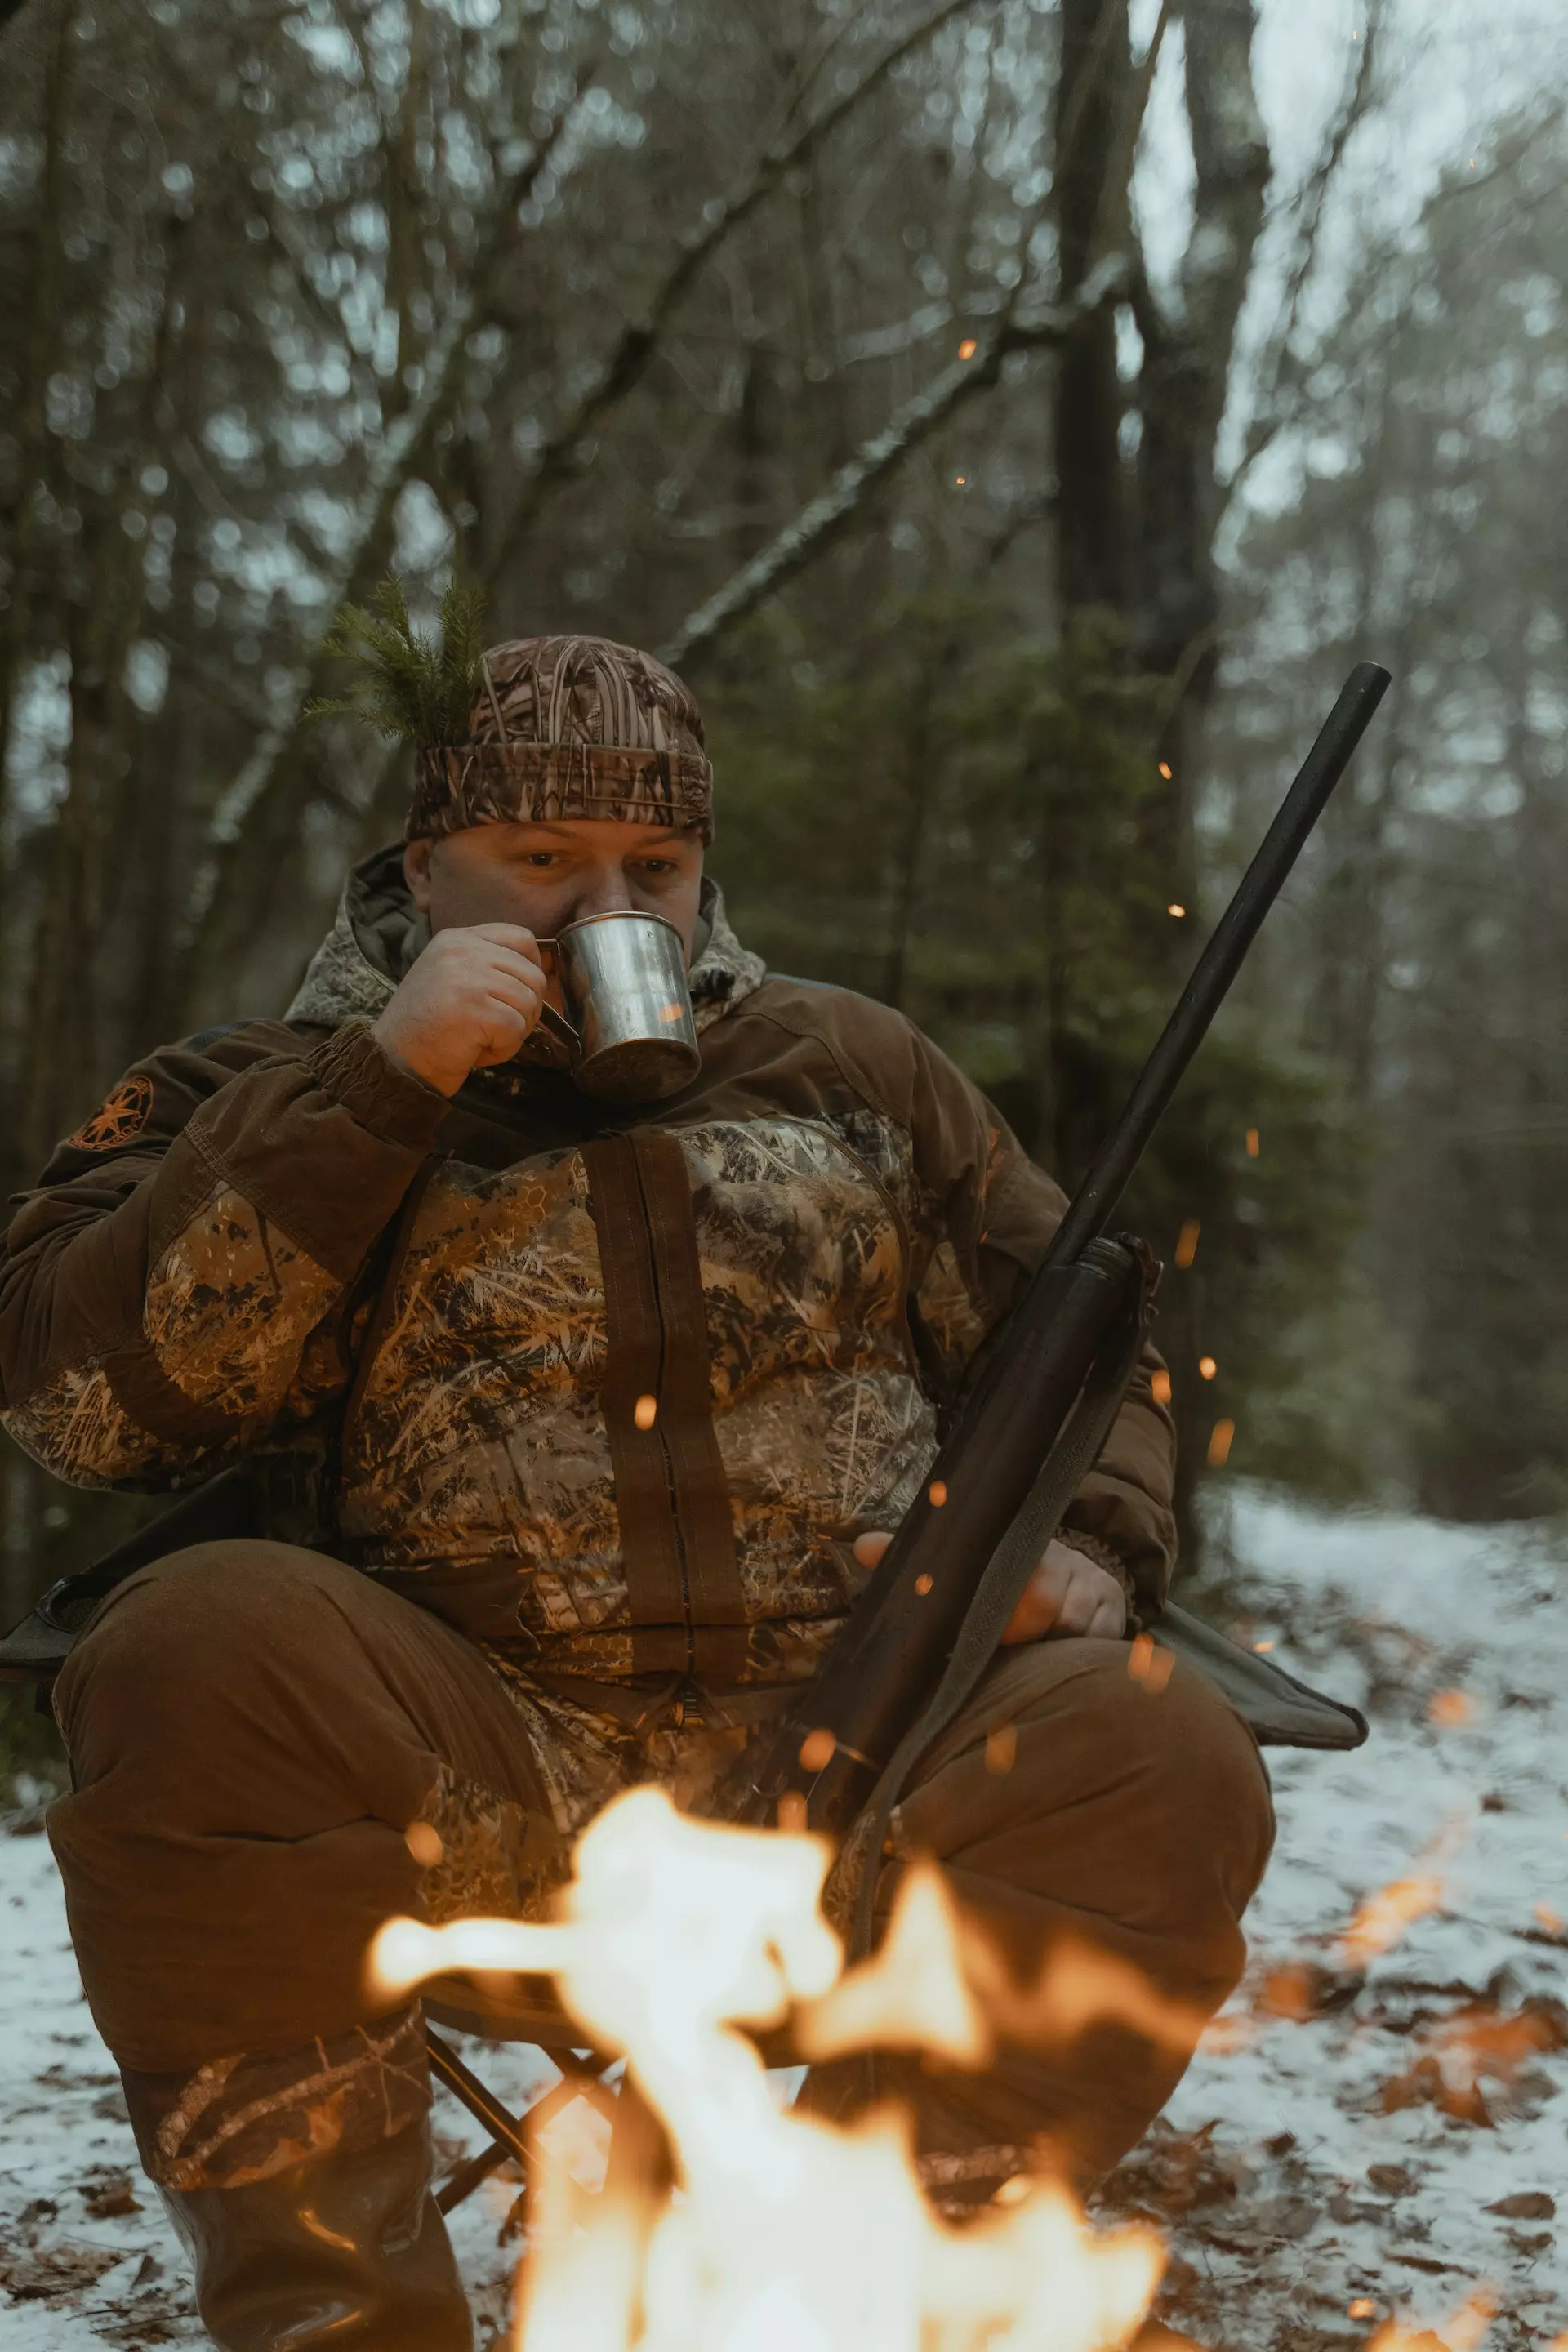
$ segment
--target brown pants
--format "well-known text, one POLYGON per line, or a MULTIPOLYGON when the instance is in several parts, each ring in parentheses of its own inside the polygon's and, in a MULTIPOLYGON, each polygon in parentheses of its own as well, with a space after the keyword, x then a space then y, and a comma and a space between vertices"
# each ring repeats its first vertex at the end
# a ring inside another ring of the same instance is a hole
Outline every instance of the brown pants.
MULTIPOLYGON (((75 1786, 48 1816, 79 1960, 95 2021, 125 2073, 145 2161, 166 2185, 193 2188, 259 2178, 314 2150, 368 2142, 418 2115, 430 2096, 416 2015, 371 2018, 362 1985, 365 1948, 388 1915, 420 1911, 431 1888, 405 1835, 414 1822, 436 1822, 466 1885, 458 1908, 512 1908, 544 1802, 513 1696, 475 1647, 436 1618, 326 1557, 275 1543, 200 1545, 144 1571, 114 1594, 74 1654, 56 1690, 75 1786)), ((1180 1662, 1161 1691, 1129 1676, 1126 1644, 1071 1638, 1005 1654, 963 1716, 922 1763, 901 1809, 901 1848, 937 1855, 956 1895, 1004 1948, 1019 1979, 1032 1979, 1064 1932, 1134 1965, 1161 1995, 1209 2014, 1237 1981, 1246 1951, 1238 1922, 1266 1865, 1273 1831, 1267 1781, 1249 1732, 1201 1675, 1180 1662), (986 1749, 986 1733, 1005 1724, 1014 1738, 986 1749)), ((1049 2139, 1082 2180, 1097 2177, 1137 2139, 1180 2079, 1185 2054, 1121 2026, 1100 2026, 1067 2048, 1005 2048, 987 2074, 910 2083, 928 2148, 1049 2139)))

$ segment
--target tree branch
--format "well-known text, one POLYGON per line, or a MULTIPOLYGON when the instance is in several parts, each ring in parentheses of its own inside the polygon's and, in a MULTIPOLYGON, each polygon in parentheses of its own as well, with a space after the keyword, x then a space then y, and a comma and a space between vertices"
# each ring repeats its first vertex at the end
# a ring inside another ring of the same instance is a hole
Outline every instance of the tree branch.
POLYGON ((850 89, 793 136, 769 145, 725 198, 710 201, 678 241, 677 257, 637 320, 626 325, 591 385, 540 449, 510 513, 493 541, 497 551, 483 576, 488 582, 514 553, 552 489, 579 467, 585 447, 602 420, 631 393, 649 365, 669 318, 710 259, 790 172, 808 157, 901 63, 955 17, 976 5, 976 0, 944 0, 935 12, 893 46, 850 89))
MULTIPOLYGON (((469 337, 491 318, 500 268, 509 252, 516 214, 558 145, 592 76, 585 74, 528 160, 503 187, 471 277, 424 356, 422 388, 384 432, 371 458, 358 528, 330 600, 334 609, 345 599, 363 601, 384 558, 384 542, 397 499, 420 466, 459 395, 469 337)), ((182 989, 187 986, 220 911, 229 877, 238 870, 253 830, 289 769, 301 730, 303 705, 324 688, 330 660, 318 643, 309 661, 294 674, 282 712, 265 731, 209 817, 186 905, 181 941, 182 989)))
POLYGON ((795 520, 684 622, 658 656, 673 666, 690 666, 816 557, 910 455, 968 403, 996 385, 1005 358, 1014 351, 1059 345, 1082 321, 1123 292, 1127 275, 1126 257, 1114 254, 1096 267, 1071 300, 1026 320, 1005 319, 968 362, 954 362, 922 393, 901 407, 879 435, 867 441, 795 520))
POLYGON ((1301 215, 1293 255, 1270 337, 1259 362, 1258 381, 1264 388, 1248 428, 1243 453, 1224 488, 1227 505, 1285 420, 1282 403, 1289 385, 1299 382, 1302 372, 1292 350, 1305 291, 1315 261, 1325 204, 1352 135, 1365 116, 1372 91, 1375 52, 1382 17, 1381 0, 1369 0, 1365 26, 1351 86, 1328 134, 1321 154, 1298 198, 1301 215))

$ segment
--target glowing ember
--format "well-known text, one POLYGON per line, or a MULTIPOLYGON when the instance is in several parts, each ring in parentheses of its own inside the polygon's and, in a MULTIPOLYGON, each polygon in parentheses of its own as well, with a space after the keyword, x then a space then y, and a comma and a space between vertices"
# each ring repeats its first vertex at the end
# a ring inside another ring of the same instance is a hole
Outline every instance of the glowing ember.
POLYGON ((1456 1689, 1446 1689, 1434 1694, 1428 1704, 1427 1716, 1431 1722, 1443 1728, 1461 1728, 1472 1722, 1478 1712, 1475 1701, 1465 1692, 1456 1689))
POLYGON ((1217 1370, 1216 1360, 1206 1354, 1199 1360, 1199 1367, 1200 1376, 1205 1381, 1211 1381, 1215 1377, 1217 1370))
POLYGON ((1174 1659, 1171 1652, 1157 1645, 1149 1633, 1142 1632, 1134 1637, 1129 1650, 1128 1671, 1131 1678, 1141 1683, 1145 1689, 1157 1694, 1164 1689, 1173 1670, 1174 1659))
POLYGON ((1218 1467, 1226 1465, 1234 1440, 1236 1424, 1233 1419, 1222 1418, 1214 1424, 1207 1448, 1206 1458, 1210 1466, 1218 1467))
POLYGON ((1189 1218, 1181 1227, 1173 1259, 1177 1266, 1184 1269, 1191 1266, 1195 1257, 1201 1228, 1200 1220, 1189 1218))
POLYGON ((1497 2309, 1496 2298, 1489 2290, 1480 2289, 1447 2321, 1436 2330, 1428 2330, 1391 2320, 1372 2339, 1367 2352, 1428 2352, 1435 2342, 1451 2352, 1479 2352, 1497 2309))
POLYGON ((1260 1135, 1258 1128, 1249 1128, 1246 1132, 1246 1151, 1249 1158, 1256 1159, 1259 1156, 1260 1145, 1260 1135))
POLYGON ((1169 1372, 1163 1369, 1154 1371, 1151 1378, 1151 1393, 1156 1402, 1169 1405, 1172 1396, 1172 1384, 1169 1372))
POLYGON ((1158 762, 1158 772, 1164 780, 1171 781, 1172 770, 1168 762, 1162 761, 1158 762))
POLYGON ((372 1975, 384 1990, 399 1994, 426 1977, 455 1969, 548 1971, 595 2046, 618 2052, 669 2136, 679 2188, 639 2205, 619 2191, 589 2195, 559 2166, 543 2166, 516 2344, 524 2352, 1104 2352, 1126 2343, 1146 2315, 1163 2262, 1157 2240, 1142 2227, 1096 2235, 1058 2186, 1020 2179, 963 2229, 951 2228, 925 2201, 899 2114, 884 2107, 848 2129, 778 2109, 756 2047, 734 2028, 794 2023, 803 2047, 817 2055, 889 2042, 940 2053, 947 2063, 983 2063, 992 2028, 1066 2038, 1102 2016, 1128 2017, 1189 2047, 1200 2022, 1159 2000, 1132 1968, 1091 1952, 1058 1949, 1038 1986, 1020 1993, 1000 1965, 963 1949, 942 1881, 933 1870, 906 1874, 881 1954, 845 1977, 840 1944, 817 1906, 830 1852, 817 1837, 737 1831, 681 1817, 660 1790, 644 1786, 616 1798, 584 1832, 558 1925, 470 1920, 433 1930, 409 1919, 389 1922, 372 1948, 372 1975))
POLYGON ((958 346, 958 356, 961 361, 967 361, 974 355, 977 346, 975 340, 965 338, 958 346))
POLYGON ((948 1496, 946 1483, 941 1480, 932 1480, 928 1488, 928 1500, 932 1507, 939 1508, 945 1507, 948 1496))
POLYGON ((1335 1955, 1341 1966, 1363 1969, 1399 1942, 1409 1925, 1439 1908, 1446 1895, 1446 1880, 1439 1866, 1450 1861, 1469 1834, 1470 1816, 1465 1813, 1451 1816, 1417 1859, 1422 1867, 1409 1876, 1394 1882, 1362 1902, 1338 1943, 1335 1955))
POLYGON ((657 1398, 651 1393, 644 1393, 637 1398, 635 1404, 633 1417, 636 1427, 640 1431, 649 1431, 654 1425, 657 1418, 658 1407, 657 1398))

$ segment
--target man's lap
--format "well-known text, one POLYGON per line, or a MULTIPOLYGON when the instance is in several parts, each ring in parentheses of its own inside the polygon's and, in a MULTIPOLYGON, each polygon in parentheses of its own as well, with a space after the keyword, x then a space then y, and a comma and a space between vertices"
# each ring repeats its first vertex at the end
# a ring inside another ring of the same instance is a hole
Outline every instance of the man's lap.
MULTIPOLYGON (((77 1786, 50 1816, 95 2015, 123 2063, 163 2069, 200 2063, 222 2050, 280 2048, 300 2034, 342 2032, 363 2018, 362 1954, 379 1920, 396 1911, 515 1910, 550 1869, 552 1830, 528 1703, 473 1645, 436 1618, 327 1557, 273 1543, 199 1546, 144 1571, 113 1597, 78 1647, 56 1695, 77 1786), (405 1836, 416 1822, 438 1829, 443 1861, 427 1874, 405 1836)), ((1007 1942, 1009 1922, 1031 1948, 1049 1913, 1089 1906, 1161 1938, 1177 1875, 1194 1875, 1195 1908, 1231 1929, 1190 1956, 1198 1976, 1226 1971, 1237 1919, 1268 1854, 1267 1789, 1250 1738, 1221 1700, 1184 1665, 1160 1694, 1130 1680, 1126 1644, 1074 1641, 1031 1645, 1000 1659, 973 1703, 920 1769, 897 1822, 901 1848, 933 1853, 1007 1942)))

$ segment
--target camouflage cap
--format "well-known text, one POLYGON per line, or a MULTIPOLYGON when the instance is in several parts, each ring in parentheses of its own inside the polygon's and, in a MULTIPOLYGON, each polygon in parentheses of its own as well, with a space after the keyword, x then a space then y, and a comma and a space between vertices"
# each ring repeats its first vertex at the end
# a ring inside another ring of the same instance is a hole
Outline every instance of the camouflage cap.
POLYGON ((556 636, 508 641, 484 656, 483 688, 469 716, 468 740, 425 748, 418 753, 415 797, 404 832, 406 839, 436 836, 485 823, 608 818, 695 830, 705 842, 711 837, 711 775, 698 705, 680 679, 645 652, 595 636, 556 636))

